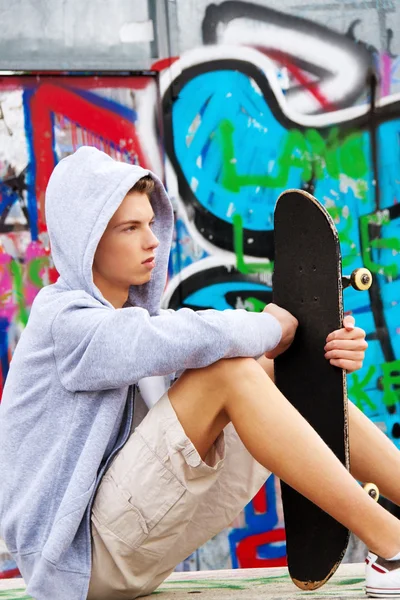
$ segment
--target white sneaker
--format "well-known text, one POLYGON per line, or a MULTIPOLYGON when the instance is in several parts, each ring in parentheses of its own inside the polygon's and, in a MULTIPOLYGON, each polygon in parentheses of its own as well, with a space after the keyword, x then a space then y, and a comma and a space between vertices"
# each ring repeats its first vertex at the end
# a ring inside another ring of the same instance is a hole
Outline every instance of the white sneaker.
POLYGON ((400 598, 400 560, 389 561, 369 552, 366 559, 366 595, 373 598, 400 598))

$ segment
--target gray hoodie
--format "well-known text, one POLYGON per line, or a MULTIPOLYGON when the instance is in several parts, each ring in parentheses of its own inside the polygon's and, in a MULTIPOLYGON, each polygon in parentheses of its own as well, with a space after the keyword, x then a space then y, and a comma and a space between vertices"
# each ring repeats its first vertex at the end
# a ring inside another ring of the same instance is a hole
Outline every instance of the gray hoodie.
POLYGON ((267 314, 249 313, 243 310, 167 311, 159 309, 166 280, 168 259, 173 230, 173 213, 171 204, 160 180, 152 173, 156 186, 151 200, 156 219, 154 231, 160 242, 157 252, 157 263, 149 283, 130 287, 129 299, 123 308, 115 309, 103 296, 93 282, 92 265, 96 247, 109 221, 132 186, 150 172, 139 167, 115 161, 95 148, 83 147, 57 165, 49 181, 46 196, 46 217, 54 263, 60 276, 56 283, 42 289, 34 301, 28 322, 13 355, 0 409, 0 532, 26 580, 28 593, 38 600, 84 600, 87 595, 91 564, 90 511, 95 491, 110 460, 126 441, 132 426, 135 384, 143 377, 158 375, 166 376, 183 369, 205 367, 225 357, 256 356, 274 348, 280 340, 281 330, 278 320, 267 314))

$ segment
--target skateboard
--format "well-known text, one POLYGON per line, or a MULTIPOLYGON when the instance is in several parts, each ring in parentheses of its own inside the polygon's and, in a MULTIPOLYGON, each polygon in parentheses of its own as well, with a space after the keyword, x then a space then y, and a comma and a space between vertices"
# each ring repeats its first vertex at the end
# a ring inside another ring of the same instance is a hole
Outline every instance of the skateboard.
MULTIPOLYGON (((275 359, 275 381, 278 388, 314 428, 345 466, 349 470, 349 454, 346 373, 343 369, 332 366, 324 356, 324 348, 328 334, 343 327, 343 289, 350 285, 359 290, 367 290, 373 281, 368 269, 358 268, 348 277, 342 276, 339 238, 334 222, 325 208, 310 194, 301 190, 288 190, 281 194, 276 204, 274 219, 275 261, 273 278, 273 302, 287 310, 297 318, 299 324, 294 341, 288 350, 275 359)), ((282 498, 286 531, 288 568, 293 582, 303 590, 317 589, 332 576, 344 556, 349 537, 349 531, 329 515, 282 481, 282 498)), ((377 498, 377 490, 373 484, 366 490, 373 497, 377 498)))

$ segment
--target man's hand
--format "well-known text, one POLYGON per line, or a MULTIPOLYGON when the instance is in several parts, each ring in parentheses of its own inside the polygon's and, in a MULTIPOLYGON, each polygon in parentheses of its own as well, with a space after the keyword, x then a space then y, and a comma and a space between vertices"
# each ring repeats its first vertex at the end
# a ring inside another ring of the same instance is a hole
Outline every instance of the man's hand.
POLYGON ((284 309, 273 303, 269 303, 264 309, 263 312, 269 313, 279 321, 282 329, 282 336, 278 345, 271 351, 265 353, 265 356, 270 359, 274 359, 275 358, 289 348, 294 338, 298 325, 298 321, 291 313, 284 309))
POLYGON ((355 326, 355 318, 349 315, 343 319, 343 328, 330 333, 326 339, 326 344, 324 348, 325 352, 325 357, 329 360, 332 365, 345 369, 349 373, 362 368, 366 348, 369 346, 365 340, 366 332, 362 329, 355 326))

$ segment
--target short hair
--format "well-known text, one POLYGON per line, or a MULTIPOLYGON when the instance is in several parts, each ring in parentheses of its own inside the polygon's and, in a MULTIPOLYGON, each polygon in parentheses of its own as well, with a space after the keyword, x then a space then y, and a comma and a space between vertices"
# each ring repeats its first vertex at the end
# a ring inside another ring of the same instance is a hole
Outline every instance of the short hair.
POLYGON ((127 193, 136 192, 148 195, 149 200, 153 192, 155 187, 155 183, 150 175, 146 175, 138 180, 132 188, 127 193))

